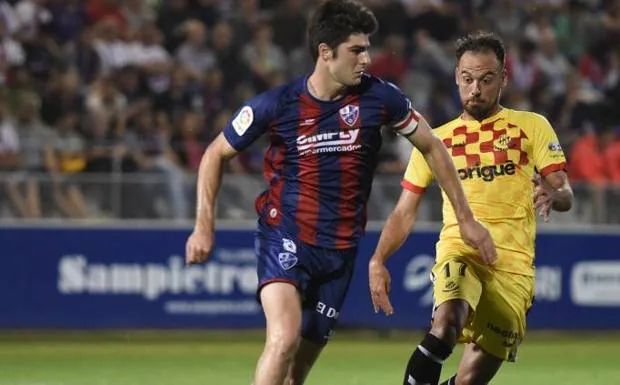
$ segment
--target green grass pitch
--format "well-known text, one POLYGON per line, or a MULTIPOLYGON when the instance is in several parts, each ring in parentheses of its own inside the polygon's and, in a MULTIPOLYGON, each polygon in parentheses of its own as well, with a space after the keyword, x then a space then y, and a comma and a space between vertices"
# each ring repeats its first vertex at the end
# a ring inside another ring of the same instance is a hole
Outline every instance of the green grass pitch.
MULTIPOLYGON (((72 332, 44 333, 2 332, 0 336, 0 385, 249 385, 256 360, 261 350, 261 333, 169 332, 138 332, 82 333, 72 332)), ((517 364, 505 364, 492 384, 515 385, 557 384, 568 385, 597 384, 620 384, 620 333, 596 333, 568 335, 531 333, 522 346, 517 364)), ((378 385, 401 384, 403 368, 420 335, 408 334, 380 338, 371 333, 342 333, 337 335, 327 348, 307 381, 307 385, 378 385)), ((460 348, 446 365, 442 377, 448 377, 456 368, 460 348)))

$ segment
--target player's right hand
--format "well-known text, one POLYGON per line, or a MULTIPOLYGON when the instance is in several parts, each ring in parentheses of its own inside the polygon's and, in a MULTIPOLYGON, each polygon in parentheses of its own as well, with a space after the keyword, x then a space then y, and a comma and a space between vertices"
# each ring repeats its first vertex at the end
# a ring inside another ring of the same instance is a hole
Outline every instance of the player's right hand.
POLYGON ((190 265, 203 263, 207 261, 214 245, 214 237, 212 232, 206 232, 195 229, 189 237, 186 244, 186 264, 190 265))
POLYGON ((460 231, 462 238, 467 245, 478 250, 480 254, 482 261, 487 264, 491 265, 495 263, 497 259, 497 252, 492 238, 490 233, 486 227, 474 218, 473 219, 460 223, 460 231))
POLYGON ((391 289, 391 277, 389 272, 384 263, 373 258, 370 259, 369 266, 369 281, 371 296, 375 313, 383 311, 387 317, 393 314, 394 310, 389 299, 389 293, 391 289))

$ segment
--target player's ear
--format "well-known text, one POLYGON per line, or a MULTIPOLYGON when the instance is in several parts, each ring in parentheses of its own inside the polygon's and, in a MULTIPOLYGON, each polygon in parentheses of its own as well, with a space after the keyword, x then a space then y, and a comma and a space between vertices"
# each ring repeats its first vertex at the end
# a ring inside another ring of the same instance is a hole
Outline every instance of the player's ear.
POLYGON ((502 87, 506 87, 507 86, 508 76, 507 70, 505 66, 504 67, 502 70, 502 87))
POLYGON ((332 58, 333 52, 331 48, 325 43, 320 43, 318 47, 318 55, 322 60, 326 61, 332 58))
POLYGON ((459 83, 458 70, 458 65, 455 69, 454 74, 455 79, 455 83, 458 87, 459 83))

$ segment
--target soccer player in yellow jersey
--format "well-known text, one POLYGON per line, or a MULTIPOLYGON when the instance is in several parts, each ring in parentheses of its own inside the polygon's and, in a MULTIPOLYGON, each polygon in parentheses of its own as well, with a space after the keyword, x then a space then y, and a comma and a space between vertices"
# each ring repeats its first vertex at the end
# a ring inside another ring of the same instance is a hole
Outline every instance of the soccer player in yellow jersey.
MULTIPOLYGON (((403 385, 438 384, 442 365, 458 342, 467 343, 457 374, 441 385, 488 384, 504 361, 514 361, 525 332, 526 315, 534 296, 534 247, 536 227, 536 209, 546 218, 550 209, 567 212, 572 204, 573 196, 565 169, 565 158, 553 128, 543 116, 531 112, 508 109, 499 104, 501 90, 506 85, 505 50, 502 40, 492 34, 482 32, 459 39, 456 52, 457 66, 455 73, 463 110, 458 118, 434 130, 451 154, 473 213, 490 231, 497 249, 497 261, 492 265, 484 264, 478 252, 463 242, 453 210, 444 197, 443 216, 444 223, 436 249, 436 263, 432 271, 435 301, 431 329, 412 354, 405 373, 403 385), (532 182, 538 173, 542 177, 534 189, 532 182)), ((387 221, 369 266, 370 287, 375 311, 383 310, 388 315, 394 311, 388 299, 390 276, 384 264, 400 246, 412 228, 423 191, 431 182, 432 174, 423 156, 414 149, 402 183, 403 191, 393 212, 387 221)))

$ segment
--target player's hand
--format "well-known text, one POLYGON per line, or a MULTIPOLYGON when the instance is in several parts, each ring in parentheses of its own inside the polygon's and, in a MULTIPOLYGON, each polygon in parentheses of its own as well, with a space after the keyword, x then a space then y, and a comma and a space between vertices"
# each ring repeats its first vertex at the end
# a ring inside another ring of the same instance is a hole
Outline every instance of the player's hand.
POLYGON ((382 311, 388 316, 392 315, 394 311, 389 299, 389 295, 391 288, 391 277, 389 271, 383 263, 371 257, 369 264, 369 283, 372 301, 375 313, 382 311))
POLYGON ((186 264, 190 265, 202 263, 207 261, 214 245, 214 237, 212 232, 208 231, 202 231, 195 229, 189 237, 186 244, 186 264))
POLYGON ((479 251, 482 261, 487 264, 491 265, 495 263, 497 259, 497 252, 492 238, 487 228, 475 219, 469 220, 459 224, 461 236, 465 243, 471 247, 476 249, 479 251))
POLYGON ((539 215, 543 217, 545 223, 549 222, 549 217, 553 203, 552 192, 551 188, 549 187, 541 177, 540 174, 536 174, 532 180, 534 184, 534 199, 535 211, 537 211, 539 215))

